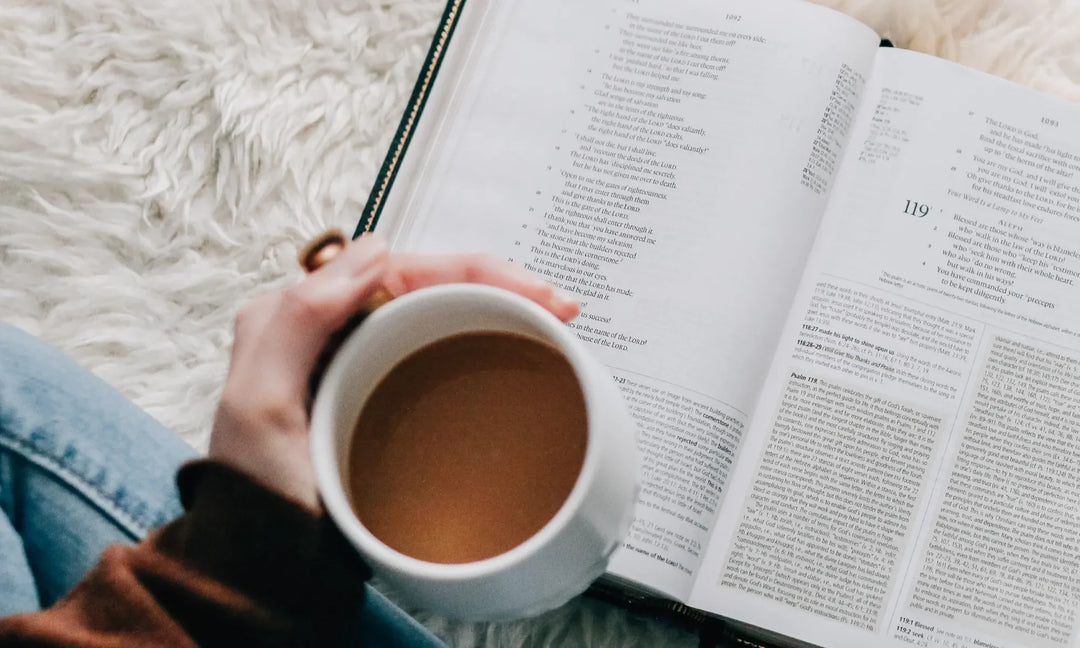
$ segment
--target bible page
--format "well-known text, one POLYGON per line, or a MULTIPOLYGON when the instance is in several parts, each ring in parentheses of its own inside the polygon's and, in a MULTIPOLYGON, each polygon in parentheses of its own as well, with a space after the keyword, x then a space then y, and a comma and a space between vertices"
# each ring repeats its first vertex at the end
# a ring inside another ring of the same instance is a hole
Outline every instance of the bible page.
POLYGON ((611 574, 678 599, 686 596, 730 469, 813 240, 878 39, 871 30, 838 13, 802 2, 618 0, 526 0, 467 4, 474 13, 458 42, 460 81, 432 101, 421 152, 388 203, 395 249, 427 252, 483 251, 524 266, 581 299, 583 310, 571 326, 611 370, 637 420, 643 460, 642 488, 635 522, 624 546, 612 557, 611 574))
POLYGON ((811 260, 747 438, 743 457, 715 531, 691 604, 815 643, 841 647, 883 645, 955 648, 1076 647, 1080 605, 1080 424, 1080 106, 939 59, 901 50, 882 49, 876 62, 811 260))

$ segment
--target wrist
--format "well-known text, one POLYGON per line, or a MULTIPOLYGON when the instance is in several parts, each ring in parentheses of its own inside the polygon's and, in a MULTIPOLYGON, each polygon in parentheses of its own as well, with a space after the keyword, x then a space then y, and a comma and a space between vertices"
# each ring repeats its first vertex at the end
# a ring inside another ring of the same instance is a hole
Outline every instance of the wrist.
POLYGON ((321 511, 311 459, 305 420, 302 425, 281 426, 281 421, 268 421, 258 426, 236 416, 223 400, 216 417, 208 451, 208 458, 227 465, 243 473, 271 491, 290 499, 315 512, 321 511))

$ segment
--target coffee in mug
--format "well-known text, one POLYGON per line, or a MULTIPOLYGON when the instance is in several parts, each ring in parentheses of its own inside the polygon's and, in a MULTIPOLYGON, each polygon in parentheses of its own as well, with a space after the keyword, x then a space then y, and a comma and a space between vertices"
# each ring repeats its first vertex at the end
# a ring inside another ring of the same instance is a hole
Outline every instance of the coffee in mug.
POLYGON ((376 309, 343 343, 324 373, 311 411, 312 456, 321 497, 329 515, 386 584, 408 604, 459 618, 497 620, 533 615, 557 607, 583 591, 605 571, 609 558, 628 530, 637 496, 639 467, 635 425, 610 375, 566 325, 535 303, 507 290, 474 284, 452 284, 419 289, 376 309))
POLYGON ((571 365, 553 345, 516 334, 488 331, 457 334, 431 343, 402 360, 380 381, 361 408, 349 451, 348 477, 350 502, 361 523, 380 541, 407 556, 436 563, 466 563, 494 557, 524 542, 551 520, 568 496, 581 470, 587 441, 587 424, 584 398, 571 365))

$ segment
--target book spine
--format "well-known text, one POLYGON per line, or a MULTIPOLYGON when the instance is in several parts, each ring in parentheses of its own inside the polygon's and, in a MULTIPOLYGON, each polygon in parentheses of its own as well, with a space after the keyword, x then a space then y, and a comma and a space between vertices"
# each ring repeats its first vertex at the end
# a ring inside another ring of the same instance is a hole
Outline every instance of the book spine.
POLYGON ((434 37, 399 125, 375 182, 353 236, 354 238, 366 232, 373 231, 376 226, 388 192, 396 175, 401 161, 408 147, 436 76, 466 0, 448 0, 434 37))
POLYGON ((772 633, 758 632, 720 616, 716 616, 676 601, 641 593, 601 580, 591 586, 585 595, 647 617, 664 618, 676 624, 697 632, 699 639, 699 648, 821 648, 800 641, 774 636, 763 636, 772 633))

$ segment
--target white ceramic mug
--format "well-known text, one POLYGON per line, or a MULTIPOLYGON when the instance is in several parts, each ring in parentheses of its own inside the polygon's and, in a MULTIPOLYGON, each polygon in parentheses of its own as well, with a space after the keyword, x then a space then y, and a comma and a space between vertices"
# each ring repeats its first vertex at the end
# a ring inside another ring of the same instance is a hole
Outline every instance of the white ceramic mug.
POLYGON ((631 522, 638 489, 639 461, 636 440, 636 427, 610 375, 566 325, 538 305, 510 291, 476 284, 450 284, 418 290, 396 299, 374 311, 345 341, 325 372, 313 406, 311 425, 313 459, 323 504, 340 529, 368 561, 377 575, 411 604, 458 618, 496 620, 530 616, 559 606, 586 589, 605 570, 611 553, 622 541, 631 522), (347 472, 350 442, 357 418, 368 395, 393 366, 419 348, 450 335, 473 331, 509 332, 544 340, 560 350, 572 366, 584 395, 588 432, 583 467, 568 497, 553 518, 536 534, 504 554, 470 563, 444 564, 424 561, 403 554, 382 543, 360 523, 349 503, 347 472))

